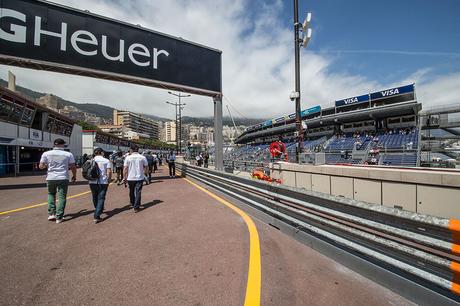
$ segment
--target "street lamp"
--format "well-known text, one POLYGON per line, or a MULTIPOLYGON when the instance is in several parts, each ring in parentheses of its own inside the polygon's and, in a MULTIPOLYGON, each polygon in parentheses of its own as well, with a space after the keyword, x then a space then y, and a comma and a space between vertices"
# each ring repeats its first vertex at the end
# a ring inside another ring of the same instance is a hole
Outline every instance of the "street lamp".
POLYGON ((177 133, 177 127, 179 128, 178 138, 177 139, 177 134, 176 135, 176 142, 178 140, 178 145, 179 153, 182 153, 182 132, 181 115, 181 111, 183 108, 182 106, 186 105, 185 103, 181 103, 181 98, 189 97, 192 95, 188 94, 175 93, 168 90, 168 94, 174 95, 174 96, 178 97, 178 103, 168 103, 176 106, 176 133, 177 133))
POLYGON ((295 54, 295 91, 291 93, 290 98, 295 101, 296 126, 296 130, 298 134, 298 143, 296 155, 296 161, 300 163, 300 154, 303 150, 303 127, 301 123, 301 112, 300 79, 300 46, 306 47, 311 39, 312 31, 309 27, 311 21, 312 15, 311 13, 308 13, 303 23, 299 23, 298 16, 298 0, 294 0, 294 32, 295 54), (302 39, 300 39, 300 32, 303 32, 302 39))
POLYGON ((166 101, 166 103, 171 105, 175 106, 175 132, 176 150, 176 154, 177 152, 179 147, 178 144, 178 134, 177 130, 178 120, 178 108, 177 110, 178 105, 175 103, 171 103, 173 102, 166 101))

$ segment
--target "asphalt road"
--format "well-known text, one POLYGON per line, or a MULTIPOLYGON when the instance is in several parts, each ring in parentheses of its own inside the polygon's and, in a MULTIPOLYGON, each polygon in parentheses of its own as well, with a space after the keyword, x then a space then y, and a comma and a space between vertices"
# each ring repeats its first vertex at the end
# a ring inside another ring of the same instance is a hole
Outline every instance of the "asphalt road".
MULTIPOLYGON (((44 177, 0 178, 0 305, 243 305, 245 298, 248 273, 249 236, 247 227, 242 217, 218 201, 181 178, 169 179, 164 168, 155 177, 154 182, 143 189, 143 210, 136 214, 130 209, 127 191, 123 186, 110 185, 103 222, 94 225, 92 221, 93 209, 87 184, 82 181, 70 187, 69 195, 78 195, 68 201, 65 222, 58 224, 47 221, 46 205, 9 213, 2 212, 46 202, 46 190, 42 185, 44 177)), ((283 234, 277 230, 253 218, 260 238, 261 262, 261 305, 412 305, 408 301, 283 234)))

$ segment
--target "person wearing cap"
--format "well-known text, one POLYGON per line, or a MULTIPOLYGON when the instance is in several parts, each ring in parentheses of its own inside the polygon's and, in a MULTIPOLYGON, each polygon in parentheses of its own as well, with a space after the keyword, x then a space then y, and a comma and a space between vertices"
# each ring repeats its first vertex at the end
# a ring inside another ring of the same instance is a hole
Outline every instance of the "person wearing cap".
POLYGON ((112 177, 112 165, 109 159, 104 157, 104 150, 101 148, 96 148, 93 153, 94 155, 94 160, 97 164, 99 169, 99 176, 97 180, 93 180, 89 181, 89 184, 92 195, 92 199, 95 210, 94 215, 94 223, 102 222, 101 214, 103 213, 106 195, 108 188, 110 182, 112 177))
POLYGON ((75 159, 72 153, 65 151, 65 141, 58 137, 54 142, 54 148, 51 150, 43 153, 40 160, 39 167, 41 169, 47 169, 47 177, 46 177, 48 192, 48 221, 55 221, 60 224, 63 220, 69 181, 69 168, 72 173, 71 181, 75 183, 76 177, 76 172, 75 159), (56 207, 56 193, 58 197, 58 203, 56 207))
POLYGON ((131 148, 132 153, 125 158, 124 165, 124 180, 128 182, 129 190, 130 203, 134 210, 134 212, 138 212, 140 210, 141 198, 141 194, 145 175, 147 175, 148 171, 148 162, 145 156, 139 154, 139 147, 136 145, 132 145, 131 148))

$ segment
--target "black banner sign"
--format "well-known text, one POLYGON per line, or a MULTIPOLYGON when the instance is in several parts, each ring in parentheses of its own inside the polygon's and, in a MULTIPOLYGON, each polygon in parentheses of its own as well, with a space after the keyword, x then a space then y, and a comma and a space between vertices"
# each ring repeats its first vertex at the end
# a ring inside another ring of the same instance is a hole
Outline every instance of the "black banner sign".
POLYGON ((216 50, 136 26, 43 1, 19 0, 0 0, 0 57, 25 59, 38 64, 46 63, 48 67, 55 65, 60 67, 64 65, 85 70, 96 71, 99 75, 133 77, 133 79, 152 81, 157 87, 176 88, 210 95, 221 92, 221 52, 216 50))

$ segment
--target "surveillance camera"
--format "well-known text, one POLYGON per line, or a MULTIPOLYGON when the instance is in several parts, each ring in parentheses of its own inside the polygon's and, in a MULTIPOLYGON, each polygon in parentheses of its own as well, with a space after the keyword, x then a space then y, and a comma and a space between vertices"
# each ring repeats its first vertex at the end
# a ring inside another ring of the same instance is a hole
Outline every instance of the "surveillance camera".
POLYGON ((294 91, 292 92, 291 92, 290 96, 290 100, 293 101, 298 98, 300 97, 300 93, 295 91, 294 91))

